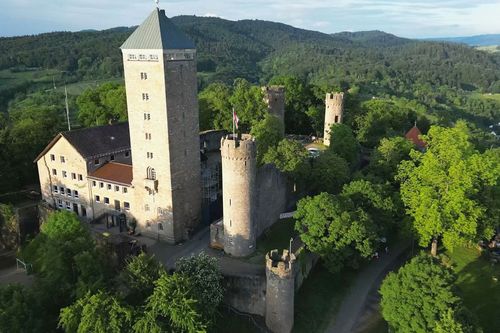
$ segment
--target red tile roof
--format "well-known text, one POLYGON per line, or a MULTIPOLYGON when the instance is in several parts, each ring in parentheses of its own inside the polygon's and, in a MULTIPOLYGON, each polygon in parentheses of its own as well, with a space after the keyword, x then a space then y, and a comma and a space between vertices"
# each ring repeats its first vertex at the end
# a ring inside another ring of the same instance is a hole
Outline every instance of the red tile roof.
POLYGON ((427 144, 423 141, 420 137, 422 134, 418 127, 415 126, 407 132, 405 136, 408 140, 412 141, 417 147, 421 148, 425 148, 427 144))
POLYGON ((104 165, 89 175, 90 178, 126 185, 131 185, 133 177, 132 169, 132 165, 111 162, 104 165))

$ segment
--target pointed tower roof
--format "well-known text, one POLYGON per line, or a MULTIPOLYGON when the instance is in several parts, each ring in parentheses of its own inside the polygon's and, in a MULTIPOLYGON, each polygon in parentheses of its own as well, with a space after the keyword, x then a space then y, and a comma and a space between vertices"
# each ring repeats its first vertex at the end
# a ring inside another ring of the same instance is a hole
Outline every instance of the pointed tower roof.
POLYGON ((120 48, 123 49, 161 49, 165 50, 170 49, 195 49, 194 43, 167 18, 164 10, 156 8, 148 17, 129 37, 120 48))
POLYGON ((416 125, 406 133, 405 137, 409 140, 415 145, 419 148, 423 149, 424 148, 427 146, 426 142, 421 139, 422 132, 421 134, 421 132, 416 125))

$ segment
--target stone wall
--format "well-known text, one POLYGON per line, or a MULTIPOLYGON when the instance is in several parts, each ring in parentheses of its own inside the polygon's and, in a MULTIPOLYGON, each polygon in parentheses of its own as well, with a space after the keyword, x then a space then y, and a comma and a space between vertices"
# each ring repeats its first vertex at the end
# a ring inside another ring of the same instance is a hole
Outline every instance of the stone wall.
POLYGON ((281 213, 285 212, 287 207, 287 197, 288 183, 285 175, 284 175, 271 164, 266 164, 258 169, 257 174, 257 200, 255 212, 256 232, 258 238, 266 229, 267 229, 277 222, 281 213))
POLYGON ((224 302, 242 312, 256 315, 265 316, 266 281, 265 274, 259 275, 228 275, 224 276, 224 283, 226 291, 224 302))
POLYGON ((343 122, 344 100, 344 93, 327 93, 325 100, 325 111, 324 134, 324 144, 328 147, 330 144, 330 129, 333 124, 341 123, 343 122))

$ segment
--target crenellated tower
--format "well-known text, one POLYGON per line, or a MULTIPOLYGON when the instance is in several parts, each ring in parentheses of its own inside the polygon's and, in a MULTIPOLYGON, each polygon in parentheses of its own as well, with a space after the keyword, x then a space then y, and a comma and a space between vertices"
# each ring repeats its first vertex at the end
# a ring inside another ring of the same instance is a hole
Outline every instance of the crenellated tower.
POLYGON ((324 134, 324 145, 329 146, 330 144, 330 129, 333 124, 342 123, 343 119, 344 103, 344 93, 343 92, 339 93, 327 93, 325 101, 325 111, 324 134))
POLYGON ((294 305, 295 283, 295 255, 284 249, 282 255, 277 250, 273 250, 266 255, 266 311, 265 318, 267 327, 274 333, 288 333, 292 331, 294 320, 294 305))
POLYGON ((256 152, 256 144, 253 138, 249 135, 243 135, 239 138, 229 135, 221 139, 222 174, 223 192, 223 215, 224 237, 224 249, 226 253, 238 257, 246 256, 254 252, 256 243, 256 233, 254 219, 255 214, 254 209, 256 201, 256 177, 257 173, 256 152))
POLYGON ((166 17, 164 10, 155 9, 121 46, 123 57, 131 146, 133 162, 133 176, 134 198, 130 205, 142 233, 174 244, 186 238, 189 230, 193 229, 199 222, 201 207, 201 191, 196 59, 196 51, 194 43, 166 17))
POLYGON ((268 107, 269 113, 275 116, 280 120, 283 125, 283 131, 285 131, 285 86, 266 86, 262 88, 264 96, 264 101, 268 107))

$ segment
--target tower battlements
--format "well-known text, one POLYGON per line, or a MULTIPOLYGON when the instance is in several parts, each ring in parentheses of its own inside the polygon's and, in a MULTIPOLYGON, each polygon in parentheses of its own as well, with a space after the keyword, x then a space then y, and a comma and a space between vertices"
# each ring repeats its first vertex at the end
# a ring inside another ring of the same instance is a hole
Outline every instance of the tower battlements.
POLYGON ((270 272, 278 277, 283 278, 293 278, 294 276, 293 271, 296 258, 294 254, 289 252, 288 250, 284 250, 281 255, 278 250, 273 250, 266 255, 266 270, 270 272))
POLYGON ((283 126, 284 131, 285 119, 285 86, 265 86, 261 88, 264 96, 263 100, 267 106, 270 114, 275 116, 279 119, 283 126))
POLYGON ((251 135, 247 134, 242 134, 241 137, 235 137, 231 134, 226 136, 221 139, 221 155, 222 159, 237 160, 248 160, 256 158, 256 146, 255 139, 251 135))
POLYGON ((344 93, 342 92, 339 93, 328 93, 327 92, 325 101, 327 106, 334 106, 343 107, 344 99, 344 93))

